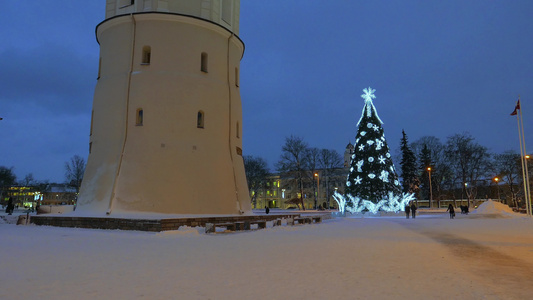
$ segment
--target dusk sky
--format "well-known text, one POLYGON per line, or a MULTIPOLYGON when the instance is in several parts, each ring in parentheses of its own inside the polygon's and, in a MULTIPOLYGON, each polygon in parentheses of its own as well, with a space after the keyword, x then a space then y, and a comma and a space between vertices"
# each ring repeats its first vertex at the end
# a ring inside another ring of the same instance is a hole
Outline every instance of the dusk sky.
MULTIPOLYGON (((360 96, 368 86, 376 90, 374 103, 381 118, 389 147, 396 152, 403 128, 412 142, 425 135, 437 136, 444 143, 448 136, 467 131, 493 153, 519 149, 516 118, 510 116, 520 94, 528 149, 533 152, 533 52, 533 1, 527 0, 381 1, 241 0, 239 35, 246 47, 241 64, 241 95, 243 106, 243 154, 264 157, 272 168, 279 157, 286 136, 301 136, 310 146, 337 150, 341 155, 349 142, 353 142, 364 101, 360 96)), ((0 81, 0 166, 13 167, 19 180, 31 172, 37 180, 64 182, 65 164, 74 154, 87 158, 91 108, 98 67, 99 46, 95 38, 95 26, 105 19, 105 0, 78 1, 68 0, 28 0, 2 2, 0 81)))

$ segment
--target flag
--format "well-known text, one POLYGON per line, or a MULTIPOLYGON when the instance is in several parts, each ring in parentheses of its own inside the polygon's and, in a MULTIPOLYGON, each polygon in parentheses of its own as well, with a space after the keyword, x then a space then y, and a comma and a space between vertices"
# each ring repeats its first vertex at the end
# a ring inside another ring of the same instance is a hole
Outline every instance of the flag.
POLYGON ((520 110, 520 100, 518 100, 514 110, 510 115, 513 116, 513 115, 517 115, 518 112, 516 111, 520 110))

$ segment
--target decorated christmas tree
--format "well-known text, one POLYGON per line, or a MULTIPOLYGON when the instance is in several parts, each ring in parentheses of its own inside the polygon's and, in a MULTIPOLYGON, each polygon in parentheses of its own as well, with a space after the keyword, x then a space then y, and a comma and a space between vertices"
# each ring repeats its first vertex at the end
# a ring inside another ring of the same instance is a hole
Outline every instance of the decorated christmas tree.
POLYGON ((347 178, 346 187, 346 196, 352 200, 347 200, 347 206, 352 207, 352 210, 360 211, 366 209, 374 212, 380 209, 396 211, 402 209, 406 201, 406 195, 402 195, 401 188, 398 178, 386 140, 382 126, 383 123, 379 117, 373 102, 375 89, 368 88, 363 90, 364 94, 361 96, 365 101, 361 117, 358 123, 358 129, 354 146, 354 152, 351 158, 350 171, 347 178))

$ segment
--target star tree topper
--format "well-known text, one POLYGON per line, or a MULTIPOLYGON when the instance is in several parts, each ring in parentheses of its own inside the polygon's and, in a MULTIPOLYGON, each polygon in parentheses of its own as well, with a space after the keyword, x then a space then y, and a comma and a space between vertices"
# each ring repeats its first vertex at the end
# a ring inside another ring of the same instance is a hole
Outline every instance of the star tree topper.
POLYGON ((363 89, 364 94, 360 95, 365 101, 365 106, 364 104, 362 115, 357 125, 358 127, 362 119, 366 112, 367 117, 371 117, 372 113, 373 110, 375 114, 380 123, 383 124, 382 120, 378 117, 377 111, 373 104, 372 100, 376 98, 377 97, 373 94, 376 90, 370 87, 368 88, 363 89))

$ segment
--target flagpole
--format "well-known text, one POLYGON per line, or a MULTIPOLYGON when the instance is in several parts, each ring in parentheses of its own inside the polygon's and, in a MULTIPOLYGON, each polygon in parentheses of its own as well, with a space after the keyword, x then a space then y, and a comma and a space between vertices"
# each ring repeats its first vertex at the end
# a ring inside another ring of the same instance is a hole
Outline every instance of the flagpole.
MULTIPOLYGON (((531 204, 530 184, 529 181, 528 165, 526 157, 527 153, 526 149, 524 129, 523 123, 522 106, 520 108, 520 119, 521 141, 521 152, 523 148, 523 152, 522 156, 523 166, 523 178, 524 182, 525 198, 527 211, 529 216, 533 215, 531 204)), ((520 95, 519 97, 519 102, 520 100, 520 95)))
POLYGON ((529 207, 527 203, 527 190, 525 182, 524 156, 523 153, 522 140, 519 116, 519 114, 516 114, 517 120, 517 125, 519 138, 520 146, 520 159, 521 165, 522 175, 524 190, 524 199, 526 206, 527 215, 529 215, 529 207))

